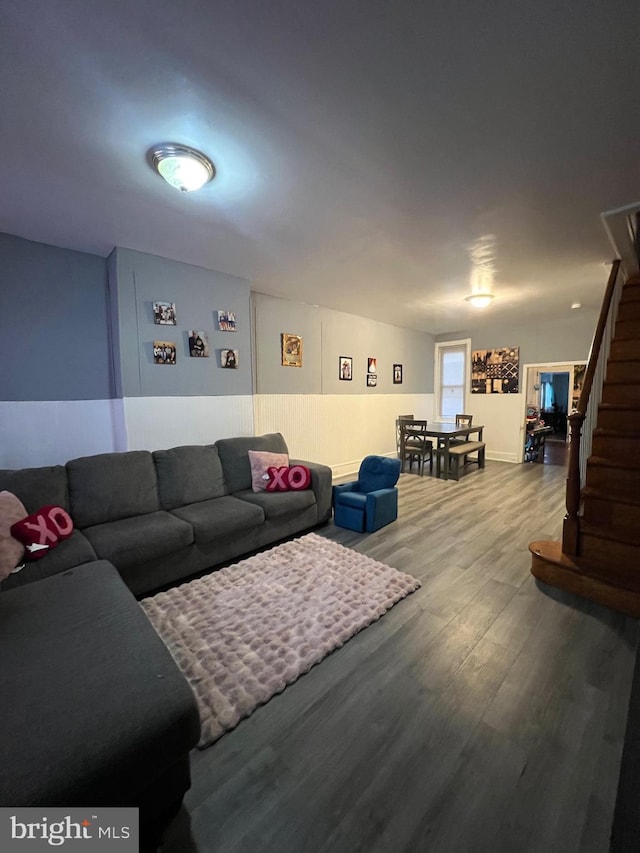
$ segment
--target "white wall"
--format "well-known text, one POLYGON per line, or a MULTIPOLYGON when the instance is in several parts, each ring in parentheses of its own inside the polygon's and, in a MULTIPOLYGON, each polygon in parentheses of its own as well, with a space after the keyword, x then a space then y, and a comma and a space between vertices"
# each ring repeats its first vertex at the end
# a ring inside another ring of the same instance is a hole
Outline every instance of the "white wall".
POLYGON ((314 461, 329 465, 337 477, 357 472, 363 457, 369 454, 396 455, 395 422, 399 414, 413 414, 418 418, 433 419, 434 394, 334 395, 308 394, 257 394, 254 399, 255 425, 256 433, 281 432, 285 437, 292 457, 314 461))
POLYGON ((221 438, 254 434, 253 404, 251 395, 234 395, 226 397, 215 396, 189 397, 137 397, 127 398, 122 401, 127 435, 127 449, 159 449, 191 444, 210 444, 221 438))

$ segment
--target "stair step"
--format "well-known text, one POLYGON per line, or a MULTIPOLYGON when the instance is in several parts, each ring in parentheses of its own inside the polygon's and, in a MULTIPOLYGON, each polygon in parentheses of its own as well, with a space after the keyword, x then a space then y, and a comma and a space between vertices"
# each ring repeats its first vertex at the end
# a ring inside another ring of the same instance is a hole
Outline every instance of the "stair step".
POLYGON ((625 284, 622 289, 620 302, 626 302, 640 300, 640 279, 636 276, 631 276, 625 284))
POLYGON ((638 297, 633 299, 621 300, 618 306, 617 321, 640 321, 640 291, 638 297))
POLYGON ((636 404, 640 407, 640 381, 634 383, 610 382, 606 381, 603 385, 601 403, 624 404, 636 404))
POLYGON ((632 384, 640 380, 640 359, 634 360, 615 360, 610 358, 607 365, 605 382, 609 384, 616 383, 623 383, 632 384))
POLYGON ((597 427, 622 432, 638 432, 640 429, 640 405, 636 406, 630 404, 606 403, 601 403, 598 410, 597 427))
MULTIPOLYGON (((614 337, 615 340, 640 340, 640 321, 633 319, 626 319, 619 316, 615 324, 614 337)), ((638 303, 634 301, 632 304, 636 305, 638 303)))
POLYGON ((630 495, 620 496, 615 496, 592 487, 586 487, 582 490, 583 508, 583 521, 590 525, 609 528, 614 535, 623 541, 634 541, 636 531, 640 530, 640 497, 630 495))
POLYGON ((602 429, 598 427, 593 431, 592 451, 593 455, 609 459, 636 459, 638 456, 638 449, 640 446, 640 431, 622 433, 614 430, 602 429))
POLYGON ((587 462, 586 477, 586 486, 606 493, 610 495, 623 498, 640 494, 640 457, 628 461, 621 458, 608 459, 592 455, 587 462))
POLYGON ((631 340, 617 340, 613 339, 611 343, 610 354, 610 359, 619 360, 636 360, 640 359, 640 342, 631 340))
POLYGON ((613 581, 599 577, 598 569, 593 569, 583 557, 571 558, 561 553, 561 542, 551 541, 536 541, 529 544, 532 560, 531 572, 538 580, 606 606, 635 618, 640 617, 640 577, 632 576, 628 586, 616 585, 613 581))
POLYGON ((622 541, 615 538, 615 533, 612 529, 589 524, 583 520, 580 531, 580 560, 589 566, 589 572, 595 577, 629 589, 640 591, 640 543, 622 541))

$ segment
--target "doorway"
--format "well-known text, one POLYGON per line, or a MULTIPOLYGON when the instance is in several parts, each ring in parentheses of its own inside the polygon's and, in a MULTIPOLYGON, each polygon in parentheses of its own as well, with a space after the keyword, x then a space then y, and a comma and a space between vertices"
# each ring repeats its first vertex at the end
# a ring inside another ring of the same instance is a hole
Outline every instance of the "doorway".
POLYGON ((523 461, 554 465, 566 465, 568 461, 568 415, 573 408, 576 384, 582 375, 583 366, 570 363, 551 363, 526 365, 526 381, 523 461))

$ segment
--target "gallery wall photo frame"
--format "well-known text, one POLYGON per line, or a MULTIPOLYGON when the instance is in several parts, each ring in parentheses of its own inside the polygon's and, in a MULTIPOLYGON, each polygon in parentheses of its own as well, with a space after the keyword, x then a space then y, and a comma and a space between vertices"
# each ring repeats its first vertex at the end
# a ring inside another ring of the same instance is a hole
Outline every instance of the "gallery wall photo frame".
POLYGON ((239 366, 239 351, 236 349, 222 349, 220 352, 220 367, 227 369, 237 369, 239 366))
POLYGON ((176 305, 172 302, 154 301, 152 305, 154 324, 165 325, 176 325, 177 321, 176 314, 176 305))
POLYGON ((302 336, 288 333, 281 333, 281 351, 282 355, 281 362, 282 366, 302 367, 303 343, 302 336))
POLYGON ((377 374, 377 358, 373 357, 369 357, 368 360, 367 372, 370 374, 377 374))
POLYGON ((403 364, 393 363, 393 384, 403 384, 403 364))
POLYGON ((366 383, 367 387, 377 387, 377 374, 371 373, 367 373, 366 378, 366 383))
POLYGON ((218 328, 220 331, 231 332, 237 332, 237 320, 236 315, 234 312, 223 310, 217 310, 217 318, 218 328))
POLYGON ((353 377, 353 357, 341 356, 339 358, 339 371, 338 378, 342 381, 351 381, 353 377))
POLYGON ((207 334, 203 331, 193 330, 188 330, 188 339, 189 353, 190 357, 209 357, 209 346, 207 334))
POLYGON ((155 364, 164 365, 175 365, 177 358, 177 346, 175 342, 154 340, 153 343, 153 359, 155 364))

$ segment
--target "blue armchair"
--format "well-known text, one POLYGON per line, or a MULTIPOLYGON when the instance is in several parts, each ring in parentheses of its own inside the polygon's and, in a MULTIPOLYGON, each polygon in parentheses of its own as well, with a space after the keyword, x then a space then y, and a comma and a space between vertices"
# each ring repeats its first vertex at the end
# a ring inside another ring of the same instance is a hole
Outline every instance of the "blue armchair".
POLYGON ((364 458, 359 469, 358 480, 334 486, 333 491, 334 519, 336 525, 360 532, 373 532, 397 519, 398 495, 396 484, 400 473, 401 463, 399 459, 370 455, 364 458))

